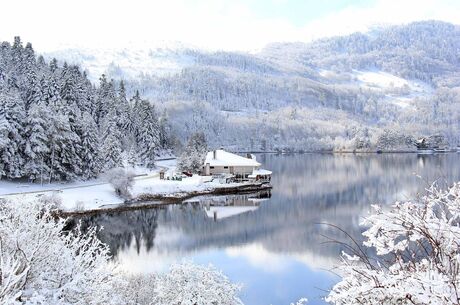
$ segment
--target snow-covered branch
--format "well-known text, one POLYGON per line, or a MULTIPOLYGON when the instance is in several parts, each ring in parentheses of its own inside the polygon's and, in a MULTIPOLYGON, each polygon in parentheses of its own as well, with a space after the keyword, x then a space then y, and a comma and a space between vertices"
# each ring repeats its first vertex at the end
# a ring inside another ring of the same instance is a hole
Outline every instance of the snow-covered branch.
POLYGON ((339 268, 342 280, 334 286, 326 300, 335 304, 459 304, 460 266, 460 183, 457 183, 447 190, 440 190, 433 186, 425 196, 415 201, 397 202, 388 210, 378 206, 373 206, 374 213, 367 218, 361 223, 369 228, 363 233, 365 238, 364 245, 376 249, 376 258, 344 254, 342 258, 342 264, 339 268))

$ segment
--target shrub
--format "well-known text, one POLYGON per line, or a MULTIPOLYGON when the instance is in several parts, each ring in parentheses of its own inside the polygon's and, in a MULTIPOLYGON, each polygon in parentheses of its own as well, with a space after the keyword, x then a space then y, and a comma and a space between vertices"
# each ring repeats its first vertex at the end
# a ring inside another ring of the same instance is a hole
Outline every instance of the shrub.
POLYGON ((241 287, 230 282, 226 276, 212 266, 201 266, 187 262, 173 265, 168 273, 156 277, 153 293, 154 294, 153 303, 157 305, 185 304, 216 305, 214 304, 225 305, 238 305, 243 304, 237 295, 241 287))
POLYGON ((132 171, 128 171, 122 168, 113 168, 105 173, 105 179, 113 186, 115 191, 117 195, 124 199, 130 199, 131 197, 130 191, 134 184, 134 174, 132 171))
POLYGON ((354 249, 352 254, 343 253, 343 263, 338 269, 343 279, 333 287, 326 300, 331 303, 344 305, 359 304, 459 304, 460 266, 460 183, 456 183, 446 192, 431 186, 426 196, 416 201, 397 202, 388 211, 378 206, 373 206, 374 212, 361 223, 369 228, 363 234, 365 238, 364 246, 376 249, 376 257, 372 258, 365 254, 364 249, 354 249))
POLYGON ((90 229, 86 234, 77 229, 72 232, 64 232, 66 221, 62 219, 54 219, 52 210, 48 206, 38 202, 29 203, 8 202, 1 205, 0 210, 0 235, 1 239, 0 256, 1 267, 0 278, 0 304, 115 304, 120 303, 112 289, 115 278, 111 269, 107 263, 108 259, 108 247, 100 242, 97 238, 95 229, 90 229))

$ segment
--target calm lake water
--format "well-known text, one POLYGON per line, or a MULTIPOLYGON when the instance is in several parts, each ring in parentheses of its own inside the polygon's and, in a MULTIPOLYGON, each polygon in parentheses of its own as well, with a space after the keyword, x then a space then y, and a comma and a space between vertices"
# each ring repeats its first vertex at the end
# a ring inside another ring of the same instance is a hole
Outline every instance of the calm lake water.
POLYGON ((427 185, 437 179, 444 185, 460 180, 460 153, 432 155, 400 154, 346 154, 340 155, 322 154, 275 155, 271 154, 257 155, 258 161, 273 172, 271 197, 267 194, 198 198, 183 205, 175 205, 163 208, 98 215, 83 219, 84 225, 97 225, 105 227, 100 236, 102 240, 110 245, 114 260, 121 264, 121 268, 136 273, 165 271, 171 263, 188 259, 200 264, 212 264, 223 271, 232 281, 244 284, 241 296, 246 305, 287 305, 305 296, 310 300, 309 304, 324 304, 322 296, 339 279, 329 271, 337 264, 341 249, 335 244, 325 243, 325 236, 341 240, 346 240, 338 231, 322 223, 335 224, 360 240, 361 229, 358 222, 368 213, 371 204, 379 203, 386 204, 415 197, 422 192, 427 185), (224 209, 216 206, 228 205, 224 209))

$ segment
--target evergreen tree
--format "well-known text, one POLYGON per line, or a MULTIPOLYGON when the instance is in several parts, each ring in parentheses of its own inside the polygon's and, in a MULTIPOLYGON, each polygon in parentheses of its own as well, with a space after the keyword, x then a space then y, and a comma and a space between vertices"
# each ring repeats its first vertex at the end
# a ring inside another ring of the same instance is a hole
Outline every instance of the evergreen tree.
POLYGON ((131 141, 127 141, 126 137, 127 138, 131 139, 133 134, 132 121, 132 117, 131 119, 132 112, 131 108, 130 103, 127 98, 124 83, 125 82, 121 81, 119 87, 118 94, 118 98, 116 107, 118 119, 118 124, 120 131, 124 134, 125 142, 127 142, 127 145, 131 144, 131 141))
POLYGON ((102 130, 102 151, 101 153, 102 157, 102 161, 104 170, 113 169, 111 168, 119 167, 123 165, 121 135, 117 125, 117 118, 114 110, 112 109, 104 119, 101 126, 102 130))
POLYGON ((69 119, 66 115, 59 111, 54 111, 52 117, 52 122, 50 125, 50 169, 49 180, 72 180, 78 177, 81 173, 78 167, 74 167, 76 162, 82 162, 78 159, 74 159, 77 155, 74 143, 79 142, 79 139, 72 130, 70 124, 69 119))
POLYGON ((82 128, 81 132, 82 156, 82 173, 84 178, 92 178, 97 176, 100 171, 102 167, 101 160, 99 142, 97 131, 97 127, 95 121, 89 113, 85 113, 82 118, 81 128, 82 128))
POLYGON ((111 133, 105 138, 103 143, 102 150, 102 158, 105 170, 123 166, 122 165, 122 150, 121 150, 119 138, 117 138, 115 134, 111 133))
POLYGON ((48 161, 49 163, 49 139, 48 134, 50 127, 49 125, 51 120, 49 110, 41 103, 37 104, 33 104, 29 110, 25 128, 25 147, 24 154, 26 159, 24 168, 25 174, 32 180, 39 178, 43 182, 49 172, 48 161))
POLYGON ((189 172, 194 173, 199 173, 201 170, 204 163, 207 152, 208 151, 207 144, 204 133, 200 132, 192 134, 185 148, 178 161, 178 166, 180 170, 189 172))
POLYGON ((6 168, 4 160, 3 162, 3 157, 6 153, 10 140, 9 139, 9 132, 11 128, 6 118, 5 111, 4 107, 0 107, 0 158, 1 156, 0 163, 0 178, 4 176, 6 176, 6 168))
POLYGON ((170 148, 171 144, 169 140, 170 132, 171 134, 171 128, 169 124, 168 116, 166 112, 166 110, 164 110, 159 120, 159 128, 160 128, 159 132, 160 142, 160 146, 163 150, 164 149, 170 148))
POLYGON ((24 143, 24 139, 25 111, 24 103, 16 92, 12 90, 11 92, 0 92, 0 102, 1 102, 5 119, 8 124, 4 124, 4 127, 8 129, 6 140, 6 145, 2 153, 1 160, 5 173, 8 178, 20 178, 23 174, 23 166, 24 164, 23 153, 21 149, 24 143))
POLYGON ((160 146, 160 133, 157 116, 154 109, 153 105, 151 105, 149 101, 141 99, 136 106, 136 112, 138 116, 137 143, 139 158, 143 165, 149 168, 153 168, 155 165, 155 158, 160 146))

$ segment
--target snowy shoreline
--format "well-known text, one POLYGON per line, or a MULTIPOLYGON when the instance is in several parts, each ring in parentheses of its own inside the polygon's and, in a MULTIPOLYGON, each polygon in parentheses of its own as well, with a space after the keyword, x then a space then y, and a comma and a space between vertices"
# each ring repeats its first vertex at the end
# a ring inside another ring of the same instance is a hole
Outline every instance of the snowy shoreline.
POLYGON ((131 200, 122 203, 105 206, 96 209, 80 210, 71 210, 67 211, 63 210, 59 212, 59 216, 82 216, 98 214, 108 212, 117 212, 135 210, 149 209, 167 206, 169 205, 180 204, 189 199, 192 199, 200 196, 213 195, 222 195, 245 194, 272 189, 271 185, 256 183, 252 183, 238 184, 234 183, 229 185, 201 191, 195 191, 180 193, 159 195, 161 194, 151 194, 145 193, 131 200))
POLYGON ((83 214, 95 211, 102 211, 126 209, 138 209, 144 206, 154 206, 179 203, 184 200, 201 195, 214 195, 234 194, 252 192, 271 188, 270 186, 257 183, 239 183, 223 184, 213 181, 206 177, 196 175, 182 179, 182 181, 160 179, 159 171, 165 171, 165 176, 173 176, 176 171, 176 159, 158 160, 155 170, 138 169, 133 188, 130 190, 132 199, 126 200, 117 196, 112 186, 102 179, 98 179, 87 181, 77 181, 66 183, 41 184, 22 183, 6 181, 0 181, 0 199, 23 201, 33 201, 46 196, 51 196, 61 202, 60 209, 62 214, 83 214))

